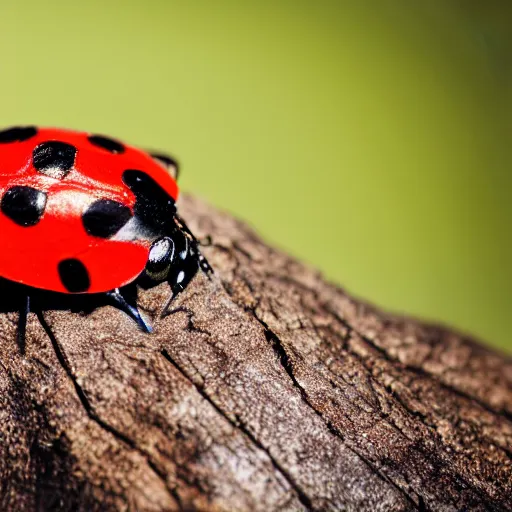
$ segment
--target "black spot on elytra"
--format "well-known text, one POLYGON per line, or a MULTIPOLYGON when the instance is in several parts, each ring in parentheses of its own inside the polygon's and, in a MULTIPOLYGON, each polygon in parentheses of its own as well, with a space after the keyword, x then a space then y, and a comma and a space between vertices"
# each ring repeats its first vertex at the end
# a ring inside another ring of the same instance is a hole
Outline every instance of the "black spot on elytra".
POLYGON ((3 214, 19 225, 25 227, 33 226, 38 223, 45 210, 47 195, 43 192, 28 186, 14 186, 7 190, 3 196, 0 204, 0 208, 3 214))
POLYGON ((109 238, 119 231, 129 220, 132 216, 130 208, 119 202, 110 200, 100 199, 91 204, 84 213, 82 217, 83 224, 88 234, 103 238, 109 238))
POLYGON ((133 169, 127 169, 122 176, 123 181, 133 193, 136 199, 134 210, 135 216, 139 218, 145 226, 156 233, 165 233, 173 221, 173 217, 176 212, 175 201, 157 182, 146 173, 142 171, 133 169))
POLYGON ((26 127, 13 127, 0 131, 0 143, 6 143, 21 142, 29 139, 33 137, 37 134, 37 129, 31 125, 26 127))
POLYGON ((74 165, 77 150, 74 146, 60 141, 50 141, 39 144, 33 151, 33 164, 36 170, 44 174, 57 179, 61 179, 65 177, 74 165))
POLYGON ((104 136, 98 135, 89 135, 88 138, 89 142, 94 145, 115 154, 119 154, 124 153, 125 149, 124 145, 117 141, 113 139, 104 136))
POLYGON ((179 171, 179 166, 176 160, 169 156, 161 153, 150 153, 150 156, 160 164, 164 166, 172 175, 176 179, 178 179, 179 171))
POLYGON ((90 280, 88 272, 83 263, 76 259, 71 258, 60 261, 58 265, 58 272, 63 285, 70 292, 75 293, 86 292, 90 286, 90 280))

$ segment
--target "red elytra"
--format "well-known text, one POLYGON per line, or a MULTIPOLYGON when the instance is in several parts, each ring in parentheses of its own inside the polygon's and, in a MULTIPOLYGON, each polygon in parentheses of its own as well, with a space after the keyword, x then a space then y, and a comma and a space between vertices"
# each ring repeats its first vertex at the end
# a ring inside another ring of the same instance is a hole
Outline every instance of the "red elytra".
POLYGON ((19 141, 0 141, 0 197, 4 197, 5 192, 15 186, 28 186, 47 194, 46 205, 41 217, 35 225, 25 226, 19 225, 0 210, 0 276, 33 287, 56 292, 69 293, 61 280, 58 270, 59 263, 67 259, 78 259, 87 269, 90 281, 87 293, 105 292, 128 284, 136 279, 144 269, 148 258, 150 242, 146 240, 134 240, 130 241, 100 238, 87 233, 82 220, 83 212, 97 199, 114 200, 128 207, 133 212, 135 196, 122 180, 122 173, 128 169, 138 169, 149 175, 176 201, 178 194, 178 185, 169 173, 147 153, 131 146, 122 145, 122 153, 109 151, 90 142, 88 133, 56 129, 38 129, 36 133, 28 139, 19 141), (57 141, 69 144, 76 149, 74 164, 62 180, 40 172, 34 167, 33 152, 38 145, 50 141, 57 141))

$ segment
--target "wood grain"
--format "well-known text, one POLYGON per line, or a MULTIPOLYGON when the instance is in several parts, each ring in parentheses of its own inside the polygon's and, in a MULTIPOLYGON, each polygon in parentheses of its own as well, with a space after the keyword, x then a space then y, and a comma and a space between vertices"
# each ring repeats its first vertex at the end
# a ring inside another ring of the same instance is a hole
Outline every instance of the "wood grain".
POLYGON ((0 324, 0 510, 166 511, 175 510, 254 511, 344 510, 363 511, 411 511, 512 510, 512 361, 457 333, 410 319, 384 314, 323 280, 320 274, 261 241, 245 224, 189 196, 181 200, 180 211, 198 237, 211 237, 212 243, 203 250, 216 272, 211 280, 200 273, 163 318, 159 318, 170 291, 166 284, 140 293, 140 305, 156 327, 154 335, 142 334, 124 314, 108 306, 88 314, 48 310, 29 317, 26 355, 20 356, 15 340, 17 313, 2 313, 0 324))

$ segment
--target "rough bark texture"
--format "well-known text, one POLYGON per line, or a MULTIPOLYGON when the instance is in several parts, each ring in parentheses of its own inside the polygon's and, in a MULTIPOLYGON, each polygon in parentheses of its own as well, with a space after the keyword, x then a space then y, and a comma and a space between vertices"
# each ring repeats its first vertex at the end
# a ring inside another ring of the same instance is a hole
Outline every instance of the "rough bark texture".
POLYGON ((124 314, 108 306, 87 315, 53 310, 29 317, 26 356, 20 356, 15 339, 17 313, 0 314, 0 511, 60 510, 128 510, 139 511, 184 510, 252 511, 319 510, 389 511, 414 510, 512 510, 512 362, 458 334, 411 320, 387 315, 355 299, 326 281, 316 272, 263 243, 244 224, 187 196, 181 203, 181 211, 198 237, 212 236, 212 245, 203 249, 216 273, 212 280, 199 274, 163 319, 157 318, 170 293, 166 284, 140 294, 141 305, 155 323, 156 334, 142 334, 124 314))

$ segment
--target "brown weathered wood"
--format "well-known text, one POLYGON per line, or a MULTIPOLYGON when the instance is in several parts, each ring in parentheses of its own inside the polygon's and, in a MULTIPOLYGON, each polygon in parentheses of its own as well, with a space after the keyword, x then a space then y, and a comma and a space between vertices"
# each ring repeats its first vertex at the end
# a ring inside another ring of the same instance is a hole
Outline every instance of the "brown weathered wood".
POLYGON ((44 311, 43 318, 29 317, 26 355, 20 356, 15 340, 17 313, 0 314, 0 511, 62 510, 131 510, 135 511, 188 510, 256 511, 315 510, 393 511, 406 510, 512 510, 512 361, 458 334, 411 320, 387 315, 355 299, 326 281, 316 272, 263 243, 247 226, 189 196, 182 200, 181 211, 198 237, 212 236, 212 245, 203 249, 217 273, 211 281, 201 274, 173 304, 170 314, 158 321, 158 315, 170 292, 166 284, 141 294, 141 305, 155 322, 156 334, 142 334, 126 316, 109 306, 87 315, 62 311, 44 311))

